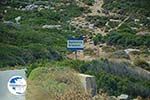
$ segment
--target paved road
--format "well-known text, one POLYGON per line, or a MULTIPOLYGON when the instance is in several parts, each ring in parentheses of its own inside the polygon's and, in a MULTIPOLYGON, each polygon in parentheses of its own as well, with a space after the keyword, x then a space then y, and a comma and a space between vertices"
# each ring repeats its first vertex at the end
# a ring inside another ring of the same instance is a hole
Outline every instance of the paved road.
POLYGON ((7 87, 8 80, 13 76, 23 76, 21 77, 26 78, 25 75, 26 77, 25 72, 25 70, 23 69, 21 70, 14 70, 4 71, 0 71, 0 100, 25 100, 25 95, 21 96, 16 96, 10 93, 7 87))

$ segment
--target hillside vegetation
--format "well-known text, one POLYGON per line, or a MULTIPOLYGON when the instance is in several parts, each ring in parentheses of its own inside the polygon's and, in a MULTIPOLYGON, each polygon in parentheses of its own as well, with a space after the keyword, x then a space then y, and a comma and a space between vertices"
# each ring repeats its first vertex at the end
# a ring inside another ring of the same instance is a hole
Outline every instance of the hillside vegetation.
POLYGON ((27 75, 28 87, 26 96, 27 100, 52 100, 70 100, 92 100, 93 98, 90 93, 86 93, 80 83, 78 77, 74 76, 74 74, 80 73, 92 75, 96 78, 98 98, 93 100, 103 100, 110 99, 110 96, 118 96, 122 94, 127 94, 131 98, 135 98, 139 96, 145 100, 149 100, 150 94, 150 42, 150 0, 75 0, 1 0, 0 3, 0 70, 22 68, 27 68, 27 75), (78 56, 84 55, 83 59, 77 58, 80 60, 74 60, 74 53, 67 50, 67 39, 71 37, 85 36, 85 45, 84 52, 80 51, 78 56), (126 52, 124 51, 132 48, 137 50, 130 52, 126 52), (69 58, 69 54, 72 56, 69 58))
POLYGON ((70 18, 75 17, 81 14, 83 10, 84 9, 79 7, 74 3, 75 1, 52 1, 50 6, 47 1, 40 1, 44 3, 43 7, 44 6, 47 6, 55 9, 43 9, 39 11, 37 10, 39 9, 34 9, 30 11, 26 11, 20 10, 24 7, 28 4, 29 4, 33 2, 25 1, 21 1, 11 0, 13 1, 8 1, 7 7, 6 5, 4 5, 0 6, 0 11, 3 15, 3 21, 1 20, 0 23, 0 58, 1 58, 0 62, 0 66, 2 67, 6 66, 23 65, 34 62, 35 61, 41 59, 58 60, 62 59, 64 55, 63 55, 66 51, 66 41, 68 37, 73 36, 78 36, 79 34, 74 33, 69 29, 74 27, 68 25, 67 20, 68 22, 70 18), (61 25, 60 29, 55 28, 49 29, 43 29, 42 26, 45 25, 61 25), (19 24, 15 22, 15 18, 17 17, 20 16, 21 18, 19 24), (21 6, 22 8, 18 9, 16 9, 16 8, 21 6), (59 3, 62 3, 62 6, 59 6, 59 3), (7 10, 7 13, 4 13, 4 10, 7 10), (67 7, 66 3, 70 3, 67 7), (63 11, 59 10, 63 9, 63 11), (5 23, 3 22, 5 20, 5 23))

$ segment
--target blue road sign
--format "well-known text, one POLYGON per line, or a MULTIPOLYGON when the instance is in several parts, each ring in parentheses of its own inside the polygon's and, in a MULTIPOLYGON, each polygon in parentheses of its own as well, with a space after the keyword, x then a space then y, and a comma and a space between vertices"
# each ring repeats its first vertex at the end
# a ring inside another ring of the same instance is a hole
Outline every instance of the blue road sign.
POLYGON ((67 41, 67 49, 70 50, 75 51, 79 50, 83 50, 84 48, 84 42, 83 38, 69 38, 67 41))

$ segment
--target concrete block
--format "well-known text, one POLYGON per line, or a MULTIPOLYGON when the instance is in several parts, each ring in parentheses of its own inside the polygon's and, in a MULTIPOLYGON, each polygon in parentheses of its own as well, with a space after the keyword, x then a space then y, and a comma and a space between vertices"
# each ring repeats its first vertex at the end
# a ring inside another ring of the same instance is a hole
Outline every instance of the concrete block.
POLYGON ((97 91, 96 88, 96 81, 94 76, 83 74, 78 74, 80 80, 86 92, 91 92, 92 96, 95 96, 97 91))

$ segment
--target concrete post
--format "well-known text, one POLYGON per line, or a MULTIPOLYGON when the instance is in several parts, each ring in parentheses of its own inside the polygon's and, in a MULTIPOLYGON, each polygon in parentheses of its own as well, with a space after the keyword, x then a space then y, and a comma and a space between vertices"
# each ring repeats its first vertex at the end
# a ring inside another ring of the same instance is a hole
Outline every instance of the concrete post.
POLYGON ((91 92, 91 95, 94 96, 95 96, 97 91, 96 88, 96 84, 95 77, 90 75, 80 74, 78 74, 80 80, 86 92, 91 92))

